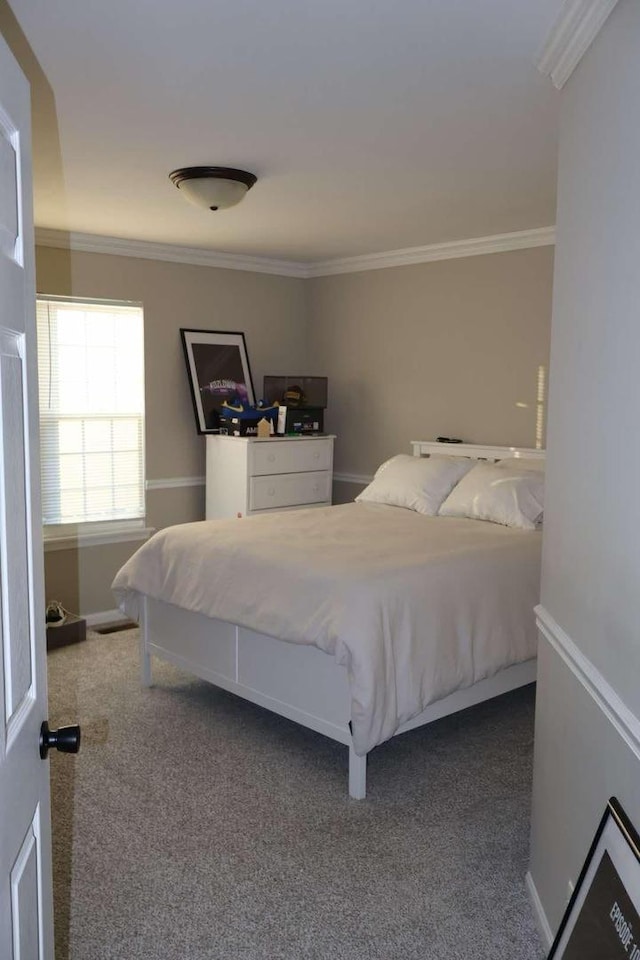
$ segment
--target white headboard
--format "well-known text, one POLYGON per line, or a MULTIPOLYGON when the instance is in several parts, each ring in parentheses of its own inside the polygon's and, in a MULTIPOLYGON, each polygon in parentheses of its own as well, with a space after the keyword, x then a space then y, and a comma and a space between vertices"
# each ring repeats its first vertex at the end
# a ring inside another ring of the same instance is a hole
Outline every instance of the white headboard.
POLYGON ((544 460, 546 456, 546 451, 537 449, 514 447, 489 446, 461 443, 445 443, 434 441, 411 441, 414 456, 428 457, 432 454, 469 457, 474 459, 495 461, 508 458, 523 458, 544 460))

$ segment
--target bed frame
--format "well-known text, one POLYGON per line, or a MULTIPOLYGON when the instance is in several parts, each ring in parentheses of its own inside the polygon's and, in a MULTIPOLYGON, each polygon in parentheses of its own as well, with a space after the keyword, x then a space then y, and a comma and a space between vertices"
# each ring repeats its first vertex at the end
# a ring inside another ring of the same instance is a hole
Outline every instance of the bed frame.
MULTIPOLYGON (((353 749, 349 725, 350 699, 346 669, 325 653, 312 646, 292 644, 144 596, 141 605, 140 634, 141 680, 144 687, 152 684, 151 656, 168 661, 185 671, 339 742, 349 747, 349 795, 355 799, 365 799, 367 758, 358 756, 353 749)), ((510 667, 489 678, 434 703, 398 730, 398 735, 534 681, 536 677, 536 660, 530 660, 510 667)), ((524 449, 415 441, 412 445, 415 456, 446 453, 486 460, 496 460, 508 457, 544 458, 544 451, 524 449)))

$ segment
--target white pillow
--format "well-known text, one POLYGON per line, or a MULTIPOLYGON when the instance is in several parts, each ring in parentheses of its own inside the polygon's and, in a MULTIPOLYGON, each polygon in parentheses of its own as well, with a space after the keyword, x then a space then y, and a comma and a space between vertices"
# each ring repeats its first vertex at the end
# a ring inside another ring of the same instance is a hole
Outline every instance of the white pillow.
POLYGON ((479 463, 465 475, 439 509, 440 516, 463 517, 486 520, 516 528, 532 530, 541 519, 543 511, 544 474, 539 471, 509 470, 501 464, 479 463))
POLYGON ((536 459, 536 458, 517 457, 502 459, 496 464, 502 468, 513 470, 523 470, 536 471, 544 473, 545 469, 545 458, 536 459))
POLYGON ((375 502, 408 508, 425 515, 435 516, 440 506, 458 481, 472 468, 474 462, 466 458, 441 456, 430 458, 423 458, 405 454, 400 454, 383 463, 378 469, 373 480, 355 499, 360 502, 375 502))

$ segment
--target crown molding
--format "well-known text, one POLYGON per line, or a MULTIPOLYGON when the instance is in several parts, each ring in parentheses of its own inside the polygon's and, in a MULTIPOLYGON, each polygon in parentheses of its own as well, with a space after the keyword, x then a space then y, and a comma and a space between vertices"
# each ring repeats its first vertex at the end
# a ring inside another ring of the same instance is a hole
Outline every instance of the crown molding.
POLYGON ((357 272, 436 261, 497 253, 520 249, 551 245, 555 244, 555 227, 545 227, 510 233, 403 249, 381 253, 330 260, 309 264, 307 276, 316 277, 357 272))
POLYGON ((35 235, 36 245, 85 252, 97 253, 212 267, 302 278, 307 277, 307 265, 299 262, 224 253, 205 249, 143 241, 64 231, 46 228, 36 228, 35 235))
POLYGON ((593 41, 616 4, 618 0, 564 0, 562 7, 546 41, 535 61, 538 70, 545 76, 549 76, 557 90, 562 88, 593 41))
POLYGON ((40 228, 36 228, 36 245, 85 252, 115 255, 230 269, 301 278, 319 277, 496 253, 555 244, 555 227, 551 226, 510 233, 403 249, 387 252, 308 263, 229 254, 195 248, 40 228))

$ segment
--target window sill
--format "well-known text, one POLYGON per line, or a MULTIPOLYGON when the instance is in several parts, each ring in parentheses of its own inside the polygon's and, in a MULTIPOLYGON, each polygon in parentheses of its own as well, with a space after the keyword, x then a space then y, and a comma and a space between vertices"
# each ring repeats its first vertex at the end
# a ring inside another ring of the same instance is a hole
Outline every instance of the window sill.
POLYGON ((148 540, 155 532, 154 528, 136 526, 132 527, 118 526, 114 525, 111 529, 104 529, 94 532, 86 531, 70 533, 47 535, 45 528, 43 539, 45 552, 66 550, 124 542, 148 540))

